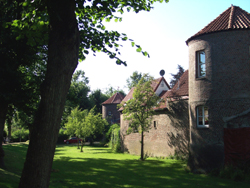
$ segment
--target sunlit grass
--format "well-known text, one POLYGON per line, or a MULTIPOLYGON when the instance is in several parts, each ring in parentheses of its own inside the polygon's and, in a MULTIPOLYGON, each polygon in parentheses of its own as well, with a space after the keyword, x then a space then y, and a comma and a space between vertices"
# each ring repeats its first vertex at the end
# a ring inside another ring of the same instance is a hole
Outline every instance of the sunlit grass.
MULTIPOLYGON (((171 187, 200 187, 233 187, 250 187, 250 185, 245 183, 211 177, 204 175, 197 175, 186 172, 184 169, 185 164, 180 161, 168 159, 161 159, 149 158, 145 161, 140 161, 138 156, 120 153, 115 154, 110 152, 109 148, 101 147, 96 147, 84 146, 84 153, 80 152, 76 145, 57 145, 50 181, 50 188, 84 187, 109 188, 120 187, 143 188, 158 187, 156 188, 171 187)), ((18 184, 20 177, 27 148, 27 145, 6 145, 4 148, 6 154, 5 161, 7 168, 6 170, 0 169, 0 187, 8 187, 13 188, 18 187, 18 184)))

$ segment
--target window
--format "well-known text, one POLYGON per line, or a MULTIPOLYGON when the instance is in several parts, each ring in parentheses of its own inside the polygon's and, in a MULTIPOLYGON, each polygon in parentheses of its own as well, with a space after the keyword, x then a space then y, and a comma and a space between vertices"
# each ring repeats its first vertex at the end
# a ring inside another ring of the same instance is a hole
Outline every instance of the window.
POLYGON ((111 116, 112 115, 110 110, 109 112, 108 110, 108 115, 111 116))
POLYGON ((197 76, 198 78, 203 77, 207 76, 206 75, 206 71, 205 56, 205 52, 203 51, 199 51, 196 53, 197 59, 197 76))
POLYGON ((200 128, 208 128, 209 126, 209 122, 208 107, 204 106, 198 106, 197 109, 197 127, 200 128))

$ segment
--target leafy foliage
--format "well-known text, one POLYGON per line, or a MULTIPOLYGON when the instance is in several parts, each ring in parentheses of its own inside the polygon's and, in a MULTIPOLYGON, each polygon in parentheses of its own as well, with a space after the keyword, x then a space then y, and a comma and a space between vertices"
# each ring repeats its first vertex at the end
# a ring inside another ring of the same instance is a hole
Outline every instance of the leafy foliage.
POLYGON ((109 86, 108 89, 107 87, 105 92, 104 92, 107 97, 109 98, 113 96, 114 94, 118 92, 124 95, 125 97, 126 95, 126 94, 123 90, 118 88, 118 89, 113 88, 115 87, 109 86))
POLYGON ((29 130, 22 127, 23 128, 17 129, 13 129, 12 136, 11 135, 11 140, 14 142, 20 142, 29 140, 29 130))
POLYGON ((182 75, 185 71, 181 65, 178 65, 178 72, 175 74, 171 74, 172 78, 173 77, 170 82, 170 87, 173 88, 174 86, 178 81, 182 75))
POLYGON ((63 126, 67 121, 67 116, 70 114, 71 110, 79 106, 80 109, 91 109, 91 104, 88 96, 90 91, 90 87, 88 85, 89 81, 87 77, 85 77, 85 72, 83 71, 76 71, 73 75, 71 82, 65 105, 64 113, 63 114, 63 119, 61 125, 63 126))
POLYGON ((96 114, 95 115, 95 110, 93 107, 88 113, 88 110, 86 109, 82 111, 77 107, 71 111, 71 113, 68 117, 68 121, 65 126, 66 130, 66 133, 70 135, 75 135, 79 138, 82 138, 83 140, 81 147, 81 152, 84 150, 82 150, 86 139, 91 136, 95 136, 96 133, 102 133, 104 129, 104 127, 107 123, 107 122, 104 118, 103 120, 100 113, 96 114))
MULTIPOLYGON (((21 0, 19 1, 1 1, 1 5, 7 5, 11 10, 13 4, 17 6, 17 14, 11 14, 11 20, 6 23, 0 24, 3 29, 10 29, 15 35, 12 39, 20 40, 25 39, 26 44, 32 47, 36 55, 39 51, 35 47, 48 45, 48 60, 45 80, 41 86, 41 100, 38 108, 38 112, 34 120, 34 125, 31 132, 31 144, 30 144, 19 187, 42 186, 47 188, 49 184, 50 168, 51 170, 55 143, 54 141, 57 136, 60 123, 60 119, 62 114, 67 92, 73 72, 77 65, 78 58, 84 60, 89 51, 93 51, 94 54, 99 51, 106 53, 111 59, 116 59, 116 63, 126 65, 126 62, 119 58, 121 44, 118 42, 130 40, 125 34, 121 34, 116 31, 107 31, 103 23, 104 20, 108 21, 112 20, 121 21, 121 17, 117 17, 117 13, 123 13, 125 9, 128 11, 133 10, 137 13, 142 10, 150 11, 154 2, 163 2, 163 0, 148 0, 142 1, 138 0, 132 1, 109 1, 93 0, 89 1, 77 0, 73 1, 67 0, 26 0, 28 1, 21 0), (39 177, 35 171, 39 168, 40 172, 39 177), (43 160, 38 159, 43 153, 43 160), (50 147, 43 146, 50 144, 50 147), (27 165, 32 163, 34 166, 27 165), (39 141, 44 139, 44 142, 39 141)), ((139 45, 133 44, 137 47, 136 51, 141 52, 144 56, 148 54, 142 51, 139 45)), ((6 14, 5 9, 1 9, 1 14, 6 14)), ((23 54, 27 55, 26 50, 22 47, 23 54)), ((15 72, 18 67, 12 67, 11 70, 15 72)), ((12 98, 11 94, 5 96, 12 98)), ((10 40, 5 40, 11 44, 10 40)), ((9 65, 13 64, 7 61, 9 65)), ((2 80, 5 81, 10 79, 2 80)))
POLYGON ((130 90, 132 87, 135 87, 141 79, 142 77, 142 73, 137 72, 139 71, 134 71, 132 75, 126 80, 127 84, 127 86, 130 90))
POLYGON ((115 124, 111 125, 107 133, 106 132, 106 137, 109 142, 108 144, 112 151, 115 152, 119 152, 121 149, 120 131, 120 127, 119 124, 115 124))
POLYGON ((91 105, 91 106, 95 106, 96 108, 96 112, 98 113, 102 113, 102 105, 100 105, 110 97, 106 96, 103 92, 102 94, 102 91, 99 89, 92 91, 90 95, 89 94, 89 98, 91 105))

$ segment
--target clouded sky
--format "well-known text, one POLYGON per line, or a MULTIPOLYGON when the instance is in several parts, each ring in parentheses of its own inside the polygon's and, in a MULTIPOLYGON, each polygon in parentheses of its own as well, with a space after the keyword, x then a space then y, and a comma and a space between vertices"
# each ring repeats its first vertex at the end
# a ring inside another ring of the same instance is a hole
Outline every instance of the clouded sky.
POLYGON ((89 83, 91 90, 102 89, 103 91, 110 86, 122 89, 127 93, 126 80, 135 71, 144 73, 148 73, 156 78, 160 77, 159 73, 161 69, 165 69, 165 78, 169 83, 171 78, 170 73, 177 73, 177 65, 180 64, 185 70, 188 69, 188 48, 185 42, 188 38, 195 34, 207 25, 233 4, 234 6, 238 6, 244 10, 250 13, 250 0, 169 0, 169 3, 155 3, 153 11, 147 12, 141 12, 137 14, 132 12, 126 13, 123 14, 123 21, 117 23, 113 21, 109 23, 105 24, 107 29, 116 30, 122 33, 126 33, 129 38, 133 39, 135 43, 140 45, 144 51, 146 51, 150 54, 150 58, 144 56, 140 53, 136 52, 136 47, 133 48, 130 41, 123 42, 123 47, 121 50, 121 59, 127 62, 127 66, 121 65, 116 65, 115 60, 110 59, 105 53, 98 53, 94 57, 90 52, 85 61, 79 63, 77 70, 81 70, 85 71, 85 75, 89 78, 89 83))

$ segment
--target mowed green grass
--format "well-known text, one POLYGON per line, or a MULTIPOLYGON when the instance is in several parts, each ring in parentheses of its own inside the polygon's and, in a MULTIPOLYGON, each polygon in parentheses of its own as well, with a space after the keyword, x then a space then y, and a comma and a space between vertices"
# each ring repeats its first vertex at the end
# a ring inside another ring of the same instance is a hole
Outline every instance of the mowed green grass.
MULTIPOLYGON (((120 187, 143 188, 155 188, 188 187, 192 188, 197 187, 214 187, 212 188, 222 187, 233 188, 238 187, 245 188, 250 187, 250 184, 212 177, 205 175, 199 175, 186 172, 182 161, 167 159, 161 159, 149 158, 145 161, 138 160, 139 156, 135 156, 121 153, 117 154, 111 153, 109 149, 104 147, 97 147, 85 146, 83 154, 78 150, 76 145, 57 145, 53 166, 51 174, 50 185, 51 188, 69 188, 84 187, 109 188, 120 187)), ((18 185, 24 161, 27 148, 27 144, 21 144, 17 145, 6 145, 4 148, 6 154, 5 161, 7 168, 6 170, 0 169, 0 187, 16 188, 18 185)))

